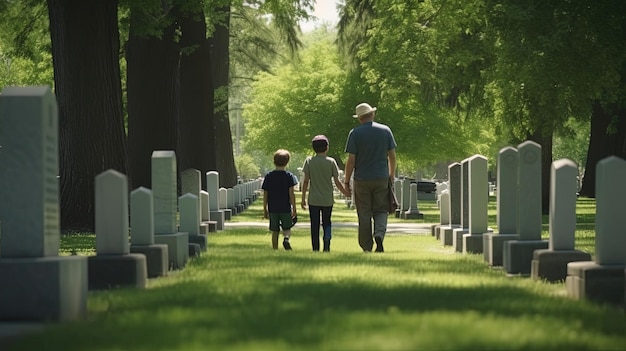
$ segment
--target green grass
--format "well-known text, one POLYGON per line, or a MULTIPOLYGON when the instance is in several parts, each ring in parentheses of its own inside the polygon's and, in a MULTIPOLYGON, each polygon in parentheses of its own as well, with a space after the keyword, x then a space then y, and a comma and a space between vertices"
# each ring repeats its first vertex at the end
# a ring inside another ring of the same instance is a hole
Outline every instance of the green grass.
MULTIPOLYGON (((626 343, 626 314, 618 308, 567 298, 563 284, 551 284, 526 278, 509 277, 500 269, 488 268, 480 255, 463 255, 443 246, 430 235, 387 235, 384 254, 359 252, 355 228, 335 227, 331 253, 311 253, 307 228, 294 228, 292 240, 294 251, 272 250, 267 228, 230 228, 210 235, 208 252, 190 261, 187 267, 166 277, 150 280, 146 290, 124 289, 90 292, 88 302, 89 315, 86 320, 74 323, 54 324, 40 332, 19 339, 5 350, 61 349, 66 350, 427 350, 623 350, 626 343)), ((69 248, 68 242, 81 243, 79 254, 89 254, 88 243, 94 236, 78 236, 64 237, 64 248, 69 248)), ((235 217, 236 221, 260 220, 261 200, 257 202, 243 214, 235 217)), ((341 206, 335 206, 334 222, 355 221, 357 215, 341 206)), ((437 211, 434 203, 424 203, 421 212, 437 211)), ((300 210, 301 222, 307 221, 305 212, 300 210)), ((593 219, 582 212, 578 219, 593 219)), ((585 208, 592 203, 584 201, 585 208)))

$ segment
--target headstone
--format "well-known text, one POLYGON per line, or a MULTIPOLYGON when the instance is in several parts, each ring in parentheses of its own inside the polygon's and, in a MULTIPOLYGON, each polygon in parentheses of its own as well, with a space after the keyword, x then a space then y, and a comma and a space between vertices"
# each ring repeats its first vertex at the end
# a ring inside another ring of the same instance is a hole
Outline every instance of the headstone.
POLYGON ((168 150, 158 150, 153 152, 151 160, 152 170, 151 169, 154 212, 155 234, 155 243, 168 245, 168 250, 169 264, 172 269, 182 269, 185 265, 188 259, 189 242, 187 233, 178 231, 177 224, 178 197, 177 196, 177 173, 175 152, 168 150))
POLYGON ((461 226, 453 230, 452 239, 452 244, 456 252, 463 252, 463 235, 469 233, 469 163, 469 159, 467 158, 461 162, 461 226))
POLYGON ((219 210, 219 173, 216 171, 210 171, 206 173, 207 185, 207 191, 209 194, 209 198, 210 220, 216 222, 217 230, 223 230, 224 228, 225 216, 224 211, 219 210))
POLYGON ((401 185, 402 185, 401 190, 401 198, 400 202, 401 208, 400 216, 403 217, 405 212, 409 210, 410 204, 410 192, 411 188, 410 187, 411 183, 410 180, 405 178, 404 180, 403 178, 401 185))
POLYGON ((626 260, 626 236, 623 229, 624 215, 624 209, 626 205, 626 161, 614 156, 610 156, 598 162, 596 166, 596 213, 595 224, 596 228, 595 245, 595 261, 570 262, 567 266, 567 273, 566 284, 567 292, 570 297, 617 305, 623 307, 625 302, 624 289, 626 282, 625 276, 626 260))
POLYGON ((456 162, 448 165, 448 176, 449 182, 448 186, 449 194, 449 206, 450 224, 447 226, 442 226, 440 229, 440 240, 444 246, 451 246, 453 243, 453 229, 460 228, 461 222, 461 175, 462 177, 461 168, 461 164, 456 162))
POLYGON ((542 225, 541 196, 542 187, 541 178, 541 146, 533 141, 526 141, 518 145, 519 164, 518 169, 518 225, 517 229, 518 239, 506 241, 503 247, 503 265, 509 275, 530 275, 534 250, 548 248, 548 241, 541 240, 542 225))
POLYGON ((145 288, 147 276, 146 256, 141 254, 131 254, 129 242, 128 189, 127 176, 115 170, 108 170, 95 177, 95 216, 96 256, 88 256, 88 274, 89 290, 96 290, 123 287, 145 288))
POLYGON ((463 253, 483 253, 483 234, 489 232, 488 223, 488 204, 489 200, 488 191, 488 167, 487 158, 481 155, 474 155, 468 159, 469 171, 468 169, 469 179, 468 183, 469 209, 469 214, 468 233, 463 235, 462 240, 463 253))
POLYGON ((60 245, 58 161, 58 115, 56 99, 48 87, 39 86, 35 87, 6 87, 0 95, 0 222, 2 237, 0 248, 0 300, 0 320, 39 321, 67 321, 85 318, 87 311, 87 258, 83 256, 57 256, 60 245))
POLYGON ((546 280, 551 282, 564 281, 567 276, 567 263, 577 261, 591 261, 591 255, 575 249, 577 185, 578 168, 572 160, 562 159, 553 162, 551 166, 550 189, 549 228, 550 236, 548 249, 536 250, 534 251, 531 269, 531 277, 535 280, 546 280))
POLYGON ((485 261, 491 266, 502 266, 503 246, 505 241, 517 239, 518 197, 518 171, 519 161, 517 148, 509 147, 505 147, 500 150, 498 155, 497 174, 497 186, 496 190, 497 204, 497 221, 498 233, 485 233, 483 237, 483 256, 485 261))
POLYGON ((220 188, 219 189, 219 209, 224 212, 225 218, 226 222, 227 221, 231 220, 232 216, 232 212, 230 208, 228 206, 228 192, 226 188, 222 187, 220 188))
POLYGON ((200 245, 200 251, 206 251, 207 247, 207 238, 206 234, 200 234, 200 220, 198 210, 198 197, 190 192, 180 197, 179 202, 180 212, 179 210, 180 222, 180 231, 188 233, 189 242, 200 245))
POLYGON ((438 194, 439 199, 440 215, 440 224, 435 226, 433 235, 435 236, 436 240, 440 240, 441 232, 441 226, 449 226, 450 224, 449 204, 450 200, 449 191, 446 189, 444 189, 439 196, 438 194))
MULTIPOLYGON (((198 212, 198 217, 201 218, 202 216, 203 206, 201 194, 202 190, 201 189, 201 172, 196 169, 187 169, 181 173, 181 194, 190 194, 195 195, 198 202, 196 207, 198 212)), ((202 234, 208 234, 209 230, 209 224, 201 222, 200 220, 199 229, 193 231, 202 234)), ((192 235, 192 233, 188 231, 188 235, 192 235)), ((182 232, 187 232, 184 230, 179 230, 182 232)), ((194 242, 191 239, 190 237, 190 242, 194 242)), ((208 200, 207 205, 208 207, 208 200)))
MULTIPOLYGON (((399 195, 401 197, 397 199, 399 201, 401 200, 402 186, 402 180, 398 179, 395 179, 394 182, 393 187, 394 185, 394 191, 397 196, 399 195)), ((402 212, 401 206, 398 206, 395 213, 395 217, 398 218, 400 217, 400 213, 402 212)))
POLYGON ((417 189, 417 183, 411 183, 409 189, 409 206, 407 210, 403 214, 403 219, 423 219, 424 215, 420 213, 418 208, 417 189))
POLYGON ((166 276, 169 268, 168 246, 164 244, 154 244, 154 217, 153 196, 151 190, 143 187, 139 187, 130 193, 130 214, 131 240, 130 253, 142 254, 146 257, 147 277, 152 278, 162 276, 166 276))

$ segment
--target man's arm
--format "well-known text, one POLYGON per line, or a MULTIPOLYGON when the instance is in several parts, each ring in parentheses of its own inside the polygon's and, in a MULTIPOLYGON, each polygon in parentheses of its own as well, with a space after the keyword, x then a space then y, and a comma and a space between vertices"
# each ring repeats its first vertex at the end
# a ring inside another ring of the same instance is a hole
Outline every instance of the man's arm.
POLYGON ((349 186, 350 180, 352 176, 354 169, 355 163, 355 159, 356 155, 349 152, 347 161, 345 166, 345 170, 344 174, 345 174, 344 184, 349 186))
POLYGON ((396 154, 395 149, 390 149, 392 150, 388 150, 388 156, 389 172, 389 176, 392 181, 394 181, 395 177, 396 161, 396 154))

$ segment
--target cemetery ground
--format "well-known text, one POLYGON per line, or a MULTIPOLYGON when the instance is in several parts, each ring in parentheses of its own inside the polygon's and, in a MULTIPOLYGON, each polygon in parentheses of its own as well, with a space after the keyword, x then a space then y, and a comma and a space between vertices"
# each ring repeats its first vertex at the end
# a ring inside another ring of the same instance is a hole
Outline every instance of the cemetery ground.
MULTIPOLYGON (((356 213, 338 201, 333 212, 334 231, 330 253, 311 252, 307 212, 298 208, 299 222, 292 235, 293 251, 271 250, 271 236, 266 226, 230 226, 209 236, 208 251, 190 261, 184 269, 170 272, 169 276, 149 280, 147 290, 119 289, 89 292, 87 319, 71 323, 51 324, 40 330, 0 340, 1 350, 218 350, 231 349, 254 350, 480 350, 484 349, 519 350, 623 350, 626 346, 626 315, 623 308, 568 298, 564 284, 535 281, 525 277, 509 277, 502 268, 489 268, 481 255, 455 253, 453 247, 445 247, 429 234, 389 233, 385 240, 385 253, 363 253, 358 246, 355 227, 345 223, 356 222, 356 213)), ((593 254, 595 201, 587 199, 578 199, 576 248, 593 254)), ((62 248, 64 254, 94 255, 94 236, 89 234, 63 235, 62 248)), ((435 201, 420 201, 420 211, 425 215, 423 220, 402 220, 389 216, 390 223, 438 223, 439 213, 435 201)), ((233 217, 232 222, 263 222, 260 198, 243 213, 233 217)), ((489 205, 489 226, 496 228, 495 200, 492 196, 489 205)), ((547 238, 547 216, 543 217, 544 238, 547 238)))

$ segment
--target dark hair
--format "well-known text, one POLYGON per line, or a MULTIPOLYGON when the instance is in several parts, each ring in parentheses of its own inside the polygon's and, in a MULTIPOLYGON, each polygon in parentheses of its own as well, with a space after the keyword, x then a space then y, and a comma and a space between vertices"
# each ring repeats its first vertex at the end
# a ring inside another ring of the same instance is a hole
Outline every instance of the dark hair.
POLYGON ((324 152, 326 151, 328 146, 328 142, 325 140, 316 140, 312 141, 312 146, 315 152, 318 153, 324 152))
POLYGON ((287 165, 290 159, 290 152, 284 149, 279 149, 274 153, 273 158, 274 164, 279 167, 283 167, 287 165))

